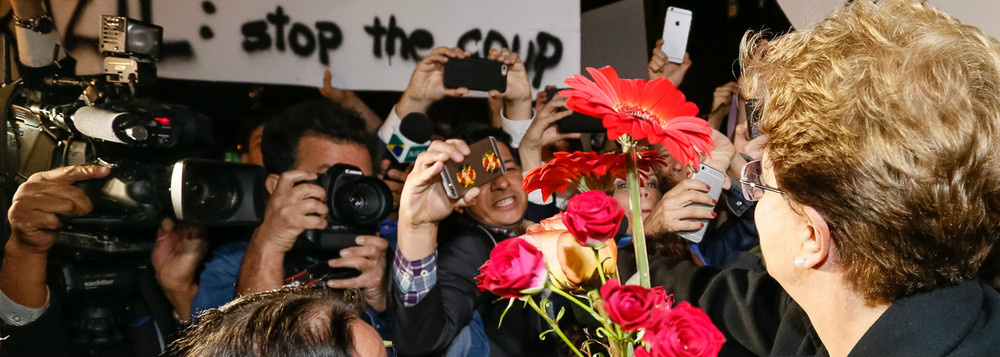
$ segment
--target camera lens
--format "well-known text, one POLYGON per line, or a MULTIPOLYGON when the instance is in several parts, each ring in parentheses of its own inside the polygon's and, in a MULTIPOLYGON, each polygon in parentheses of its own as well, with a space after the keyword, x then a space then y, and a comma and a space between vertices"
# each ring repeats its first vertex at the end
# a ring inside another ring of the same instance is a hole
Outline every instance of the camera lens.
POLYGON ((333 214, 344 221, 359 224, 376 224, 392 206, 391 194, 380 180, 369 177, 358 177, 339 187, 331 195, 333 214))
POLYGON ((185 204, 195 217, 200 217, 204 218, 221 216, 223 217, 229 214, 232 208, 236 206, 238 201, 237 186, 232 184, 226 178, 215 176, 201 177, 194 178, 184 183, 184 190, 185 204))

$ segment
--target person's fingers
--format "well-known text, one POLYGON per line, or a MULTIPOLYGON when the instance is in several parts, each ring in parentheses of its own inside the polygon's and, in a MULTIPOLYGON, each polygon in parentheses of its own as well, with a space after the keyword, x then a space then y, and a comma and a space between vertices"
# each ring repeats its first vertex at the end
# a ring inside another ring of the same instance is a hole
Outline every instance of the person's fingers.
POLYGON ((309 180, 315 180, 317 176, 315 173, 311 173, 299 170, 291 170, 285 172, 280 175, 274 192, 281 190, 287 190, 295 186, 299 182, 309 180))
POLYGON ((545 123, 550 125, 573 114, 573 112, 568 110, 556 112, 546 116, 545 123))
MULTIPOLYGON (((462 156, 463 159, 465 155, 470 155, 471 151, 468 145, 465 141, 458 139, 449 139, 444 142, 455 147, 462 156)), ((458 161, 457 159, 456 162, 461 161, 461 157, 458 161)))
POLYGON ((174 231, 176 225, 174 221, 168 217, 166 217, 161 221, 160 230, 165 233, 169 233, 174 231))
POLYGON ((386 251, 389 245, 387 240, 383 238, 377 236, 365 235, 360 235, 355 238, 356 244, 363 245, 372 246, 382 251, 386 251))
POLYGON ((677 196, 672 201, 679 207, 685 207, 689 205, 697 203, 706 205, 711 206, 715 206, 715 200, 710 196, 706 193, 694 190, 689 190, 677 196))
POLYGON ((29 177, 29 181, 37 181, 41 180, 62 182, 67 183, 71 183, 82 180, 100 178, 105 176, 111 171, 108 167, 96 165, 89 165, 87 166, 69 166, 57 168, 49 171, 39 172, 34 174, 29 177))
POLYGON ((376 286, 381 283, 381 279, 373 274, 363 274, 357 277, 346 279, 337 279, 327 280, 327 287, 338 289, 355 288, 361 288, 373 286, 376 286))
POLYGON ((408 173, 400 170, 395 169, 391 169, 386 173, 386 177, 391 180, 393 180, 399 182, 405 182, 406 179, 408 175, 408 173))
POLYGON ((690 58, 689 53, 685 52, 684 57, 681 64, 681 69, 685 71, 692 65, 692 62, 690 58))
POLYGON ((342 259, 343 258, 352 258, 354 257, 366 259, 376 259, 380 255, 380 251, 377 247, 368 245, 361 245, 359 246, 355 246, 343 249, 339 252, 342 259))
POLYGON ((668 226, 669 230, 674 232, 691 231, 696 231, 700 229, 703 224, 702 222, 685 220, 677 220, 669 223, 668 226))
POLYGON ((41 194, 42 195, 33 196, 28 206, 38 211, 50 214, 71 215, 80 215, 89 212, 80 212, 82 211, 74 201, 60 196, 54 195, 41 194))
POLYGON ((445 89, 444 93, 446 96, 455 97, 461 97, 467 94, 468 94, 469 90, 468 88, 462 87, 461 88, 445 89))
POLYGON ((289 192, 288 198, 289 197, 294 200, 300 200, 313 199, 322 202, 326 202, 326 190, 319 186, 311 183, 304 183, 293 187, 289 192))
POLYGON ((379 172, 385 174, 390 168, 392 161, 391 159, 382 159, 380 163, 380 168, 379 172))
POLYGON ((734 129, 734 141, 737 137, 741 138, 745 138, 746 133, 748 129, 748 124, 745 120, 744 122, 737 124, 734 129))
POLYGON ((323 85, 320 89, 325 93, 327 93, 333 89, 332 82, 332 72, 327 68, 328 69, 324 69, 323 80, 323 85))
MULTIPOLYGON (((683 180, 674 187, 676 189, 680 192, 688 190, 694 190, 704 192, 708 192, 709 190, 708 185, 701 181, 694 179, 689 178, 683 180)), ((672 192, 675 189, 671 189, 672 192)))
POLYGON ((582 133, 562 133, 560 134, 559 135, 559 140, 570 140, 579 139, 582 137, 582 133))
POLYGON ((500 56, 500 52, 498 49, 492 48, 488 51, 488 53, 486 59, 491 60, 498 60, 496 59, 500 56))
POLYGON ((465 207, 470 206, 475 204, 481 189, 480 187, 475 187, 465 192, 467 193, 454 204, 458 207, 465 207))
MULTIPOLYGON (((318 217, 323 218, 324 222, 326 216, 329 211, 329 206, 321 202, 314 200, 304 200, 296 203, 294 209, 290 210, 293 221, 299 217, 318 217)), ((318 228, 325 228, 325 223, 323 226, 318 228)))
POLYGON ((699 219, 710 220, 715 218, 714 211, 698 207, 689 206, 679 210, 677 212, 679 219, 692 219, 690 220, 699 219))
POLYGON ((349 257, 344 257, 332 259, 328 260, 328 265, 332 268, 354 268, 363 271, 368 267, 374 265, 373 260, 360 256, 347 256, 349 257))

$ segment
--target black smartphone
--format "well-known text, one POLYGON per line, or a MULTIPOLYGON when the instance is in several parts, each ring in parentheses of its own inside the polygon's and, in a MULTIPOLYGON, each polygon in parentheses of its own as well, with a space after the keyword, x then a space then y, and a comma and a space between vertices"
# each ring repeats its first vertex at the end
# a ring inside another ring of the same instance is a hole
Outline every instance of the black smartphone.
MULTIPOLYGON (((558 131, 564 133, 593 133, 606 132, 601 119, 574 112, 573 114, 560 120, 556 123, 558 131)), ((559 92, 568 88, 547 88, 546 93, 548 100, 552 100, 559 92)))
POLYGON ((470 57, 463 59, 450 58, 444 65, 444 86, 447 88, 459 88, 463 87, 473 90, 487 91, 492 90, 505 91, 507 82, 507 66, 501 62, 479 58, 470 57))
POLYGON ((463 196, 469 189, 484 185, 505 174, 505 166, 495 138, 491 136, 469 146, 470 152, 462 162, 447 161, 441 173, 442 180, 446 193, 453 199, 457 199, 463 196))

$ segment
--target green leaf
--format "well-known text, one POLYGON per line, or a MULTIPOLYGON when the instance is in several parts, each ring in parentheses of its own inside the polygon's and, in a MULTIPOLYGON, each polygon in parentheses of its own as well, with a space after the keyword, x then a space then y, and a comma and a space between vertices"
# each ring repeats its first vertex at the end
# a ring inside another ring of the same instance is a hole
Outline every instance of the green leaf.
POLYGON ((565 312, 565 307, 561 307, 555 319, 556 322, 559 322, 563 316, 565 312))

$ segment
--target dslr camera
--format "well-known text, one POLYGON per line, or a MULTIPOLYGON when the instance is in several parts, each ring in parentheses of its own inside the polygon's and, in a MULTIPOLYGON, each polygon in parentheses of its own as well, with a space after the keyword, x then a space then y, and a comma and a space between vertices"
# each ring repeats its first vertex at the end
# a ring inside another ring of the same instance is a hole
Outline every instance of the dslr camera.
POLYGON ((330 268, 327 264, 328 259, 339 257, 339 251, 356 245, 355 240, 358 235, 374 235, 379 231, 378 224, 388 216, 393 207, 392 193, 384 182, 374 177, 364 175, 359 168, 346 164, 335 164, 313 181, 302 182, 319 186, 327 193, 325 199, 329 209, 326 219, 328 227, 322 230, 307 230, 301 234, 289 259, 288 270, 305 273, 296 275, 295 281, 304 284, 313 284, 319 281, 356 277, 361 273, 355 269, 345 268, 330 268))

